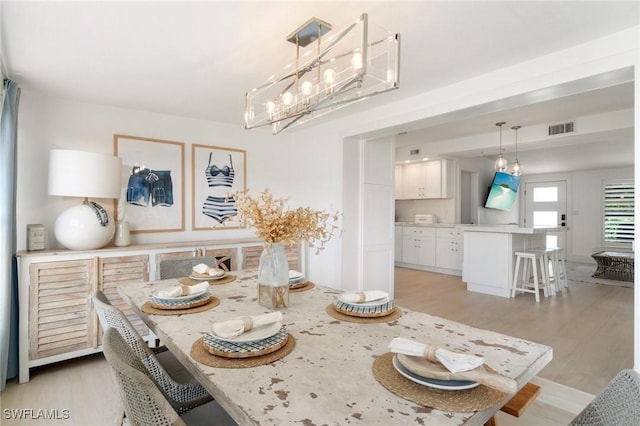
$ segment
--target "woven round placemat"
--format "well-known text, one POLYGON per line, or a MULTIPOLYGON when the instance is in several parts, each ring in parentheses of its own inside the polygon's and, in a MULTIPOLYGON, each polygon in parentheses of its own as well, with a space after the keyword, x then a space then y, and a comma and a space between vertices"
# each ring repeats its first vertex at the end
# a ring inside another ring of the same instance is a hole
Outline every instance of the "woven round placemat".
MULTIPOLYGON (((225 284, 235 281, 237 277, 234 275, 228 275, 220 279, 214 280, 208 280, 210 286, 225 284)), ((195 280, 188 277, 184 277, 177 280, 182 284, 188 285, 192 285, 197 284, 205 280, 195 280)))
POLYGON ((156 308, 160 305, 153 304, 150 300, 144 303, 141 309, 144 313, 159 315, 178 315, 196 313, 207 311, 214 308, 220 304, 220 300, 216 297, 212 296, 209 300, 205 300, 200 304, 186 308, 177 309, 173 308, 156 308))
POLYGON ((315 287, 315 283, 308 281, 304 283, 304 285, 297 287, 290 287, 289 291, 290 293, 303 292, 311 289, 315 287))
POLYGON ((325 309, 328 315, 336 319, 349 322, 362 323, 381 323, 391 321, 399 318, 402 316, 402 312, 400 308, 396 307, 392 310, 390 314, 384 316, 374 317, 358 317, 344 314, 338 311, 333 304, 329 304, 325 309))
POLYGON ((197 339, 193 344, 191 348, 190 354, 193 359, 201 363, 212 367, 223 368, 250 368, 267 364, 280 359, 292 352, 296 344, 295 338, 289 333, 286 345, 274 352, 264 355, 248 358, 229 359, 210 354, 204 347, 204 337, 197 339))
POLYGON ((402 376, 392 365, 393 353, 389 352, 378 357, 374 362, 372 368, 375 379, 391 392, 404 399, 429 407, 444 411, 459 412, 479 411, 497 405, 505 399, 506 394, 483 385, 464 390, 441 390, 421 385, 402 376))

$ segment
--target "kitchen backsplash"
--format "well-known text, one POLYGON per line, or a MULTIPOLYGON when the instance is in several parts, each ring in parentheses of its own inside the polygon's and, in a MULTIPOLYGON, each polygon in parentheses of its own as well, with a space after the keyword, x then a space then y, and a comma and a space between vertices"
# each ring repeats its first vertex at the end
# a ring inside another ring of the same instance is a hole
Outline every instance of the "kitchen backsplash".
POLYGON ((416 214, 431 214, 436 216, 438 223, 456 223, 455 212, 455 199, 435 199, 433 200, 396 200, 395 205, 395 222, 413 222, 416 214))

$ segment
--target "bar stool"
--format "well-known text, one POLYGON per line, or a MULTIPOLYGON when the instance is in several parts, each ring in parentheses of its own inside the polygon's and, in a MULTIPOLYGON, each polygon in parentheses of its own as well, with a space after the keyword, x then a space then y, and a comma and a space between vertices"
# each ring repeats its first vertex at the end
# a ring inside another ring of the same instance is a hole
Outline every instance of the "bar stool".
POLYGON ((547 249, 534 249, 515 252, 516 260, 511 292, 511 297, 515 297, 517 291, 531 293, 535 294, 536 303, 540 301, 539 290, 542 289, 545 297, 549 297, 550 289, 548 271, 549 258, 547 249), (520 273, 521 260, 522 262, 522 270, 520 273))
POLYGON ((557 291, 561 291, 565 288, 568 288, 568 281, 566 267, 566 263, 564 255, 564 248, 554 248, 551 254, 551 261, 553 273, 553 281, 557 291))

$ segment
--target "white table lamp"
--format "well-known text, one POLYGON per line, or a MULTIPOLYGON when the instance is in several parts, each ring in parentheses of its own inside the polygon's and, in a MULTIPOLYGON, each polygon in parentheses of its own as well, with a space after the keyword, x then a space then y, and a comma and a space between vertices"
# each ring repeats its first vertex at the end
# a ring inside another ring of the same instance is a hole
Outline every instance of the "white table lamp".
POLYGON ((58 242, 68 249, 75 250, 87 250, 101 248, 108 244, 114 236, 115 228, 114 224, 103 207, 87 198, 118 198, 120 194, 122 159, 113 155, 71 150, 60 150, 56 149, 50 151, 49 166, 49 184, 48 191, 49 195, 76 197, 84 197, 83 204, 69 208, 59 215, 56 221, 54 234, 58 242))

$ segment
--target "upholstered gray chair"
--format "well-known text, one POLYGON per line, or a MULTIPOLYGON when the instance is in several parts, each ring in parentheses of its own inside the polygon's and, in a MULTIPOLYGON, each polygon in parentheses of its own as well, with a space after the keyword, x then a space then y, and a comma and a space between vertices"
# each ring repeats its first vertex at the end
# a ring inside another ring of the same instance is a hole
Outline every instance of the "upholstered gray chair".
POLYGON ((236 425, 232 418, 214 401, 203 404, 180 415, 175 409, 175 405, 160 390, 143 364, 117 330, 109 327, 103 335, 103 352, 110 365, 119 390, 123 406, 129 423, 135 426, 180 425, 236 425))
POLYGON ((605 388, 594 399, 570 424, 570 426, 635 426, 640 425, 640 376, 638 372, 630 369, 626 369, 619 372, 605 388))
POLYGON ((157 353, 150 349, 123 313, 109 302, 104 293, 98 290, 92 295, 93 303, 104 331, 111 327, 117 330, 129 345, 134 353, 153 377, 155 381, 174 403, 174 407, 180 414, 214 399, 207 391, 168 350, 157 353))
POLYGON ((211 256, 201 256, 199 257, 192 257, 181 259, 163 260, 160 264, 160 279, 178 278, 190 276, 193 270, 193 267, 201 263, 203 263, 211 267, 216 267, 224 270, 228 273, 228 266, 225 264, 226 258, 219 258, 211 256))

